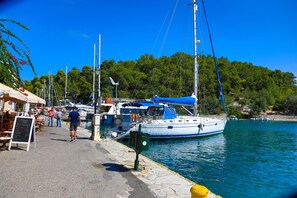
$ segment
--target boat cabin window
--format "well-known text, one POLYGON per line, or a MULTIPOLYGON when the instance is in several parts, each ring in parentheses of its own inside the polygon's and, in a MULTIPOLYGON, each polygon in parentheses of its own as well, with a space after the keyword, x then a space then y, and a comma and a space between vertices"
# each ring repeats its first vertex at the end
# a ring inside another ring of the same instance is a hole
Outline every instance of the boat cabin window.
POLYGON ((157 108, 159 107, 149 107, 147 111, 147 115, 152 116, 162 116, 164 113, 164 108, 163 107, 157 108))
POLYGON ((132 114, 130 115, 135 114, 144 115, 146 110, 146 109, 129 108, 121 108, 120 111, 121 114, 132 114))

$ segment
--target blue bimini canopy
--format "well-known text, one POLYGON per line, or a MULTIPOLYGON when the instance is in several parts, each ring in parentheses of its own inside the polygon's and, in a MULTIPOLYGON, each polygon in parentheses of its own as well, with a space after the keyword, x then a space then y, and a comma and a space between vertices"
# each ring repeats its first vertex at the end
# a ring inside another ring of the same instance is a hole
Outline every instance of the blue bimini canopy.
POLYGON ((176 105, 193 106, 195 104, 196 100, 197 100, 195 96, 188 96, 186 97, 172 98, 156 97, 152 98, 151 100, 154 102, 168 104, 176 105))

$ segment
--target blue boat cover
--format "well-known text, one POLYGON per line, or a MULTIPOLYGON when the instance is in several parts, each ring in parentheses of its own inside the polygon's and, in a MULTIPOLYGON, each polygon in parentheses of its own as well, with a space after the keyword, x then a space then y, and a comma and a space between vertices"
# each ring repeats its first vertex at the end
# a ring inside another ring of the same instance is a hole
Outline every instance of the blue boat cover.
POLYGON ((186 105, 190 106, 193 106, 195 104, 196 100, 195 96, 186 96, 188 97, 171 98, 159 97, 155 97, 151 99, 154 102, 168 104, 181 105, 188 106, 186 105))
POLYGON ((172 106, 168 107, 165 107, 164 111, 164 115, 163 119, 165 120, 169 119, 173 119, 177 117, 176 109, 172 106))

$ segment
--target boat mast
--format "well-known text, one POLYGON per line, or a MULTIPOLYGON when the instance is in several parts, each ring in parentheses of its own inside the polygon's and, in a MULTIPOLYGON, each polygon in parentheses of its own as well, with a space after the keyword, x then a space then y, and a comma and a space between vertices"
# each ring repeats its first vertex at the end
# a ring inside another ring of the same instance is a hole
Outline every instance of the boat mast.
POLYGON ((51 94, 51 74, 49 70, 49 80, 48 84, 49 88, 48 93, 48 105, 50 108, 51 104, 51 96, 50 98, 51 94))
POLYGON ((65 87, 64 100, 66 99, 67 95, 67 72, 68 66, 66 66, 66 76, 65 83, 65 87))
POLYGON ((45 78, 43 82, 42 91, 43 99, 46 100, 46 82, 45 78))
MULTIPOLYGON (((196 22, 197 18, 196 17, 196 13, 198 9, 197 5, 196 0, 193 0, 193 33, 194 51, 194 94, 198 99, 198 71, 199 65, 197 59, 197 44, 201 43, 200 42, 200 40, 197 40, 196 27, 196 22)), ((194 113, 194 115, 197 115, 197 102, 195 102, 194 113)))
POLYGON ((96 66, 96 45, 94 42, 94 56, 93 71, 93 85, 92 100, 95 107, 95 75, 96 69, 95 64, 96 66))
POLYGON ((98 58, 98 93, 99 105, 100 107, 101 101, 100 84, 101 78, 100 80, 101 74, 100 75, 101 70, 100 72, 101 66, 101 34, 99 34, 99 44, 98 49, 99 47, 98 51, 98 55, 99 53, 98 58))

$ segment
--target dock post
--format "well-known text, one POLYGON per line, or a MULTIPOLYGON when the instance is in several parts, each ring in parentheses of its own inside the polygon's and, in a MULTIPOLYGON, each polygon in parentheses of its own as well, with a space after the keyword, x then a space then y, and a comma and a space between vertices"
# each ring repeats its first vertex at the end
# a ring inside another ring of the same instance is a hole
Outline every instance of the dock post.
POLYGON ((93 119, 93 140, 96 141, 100 141, 100 114, 94 114, 93 119))

